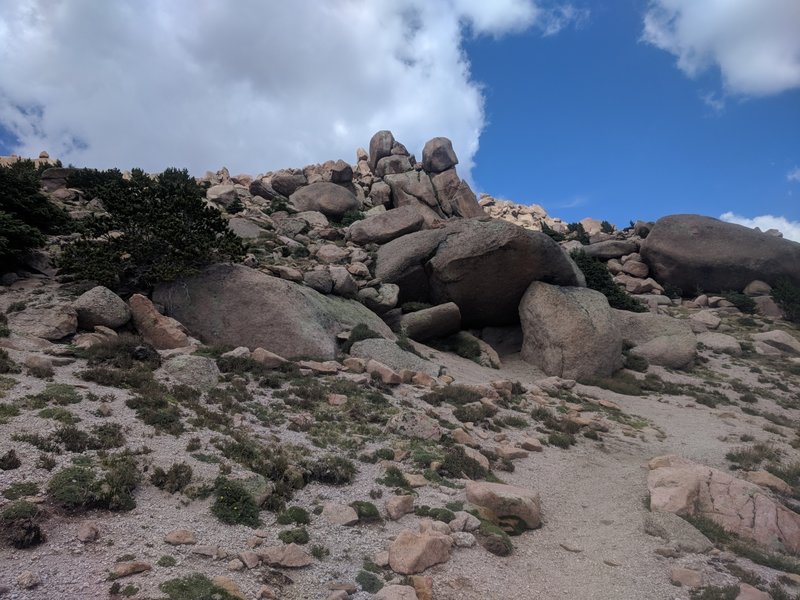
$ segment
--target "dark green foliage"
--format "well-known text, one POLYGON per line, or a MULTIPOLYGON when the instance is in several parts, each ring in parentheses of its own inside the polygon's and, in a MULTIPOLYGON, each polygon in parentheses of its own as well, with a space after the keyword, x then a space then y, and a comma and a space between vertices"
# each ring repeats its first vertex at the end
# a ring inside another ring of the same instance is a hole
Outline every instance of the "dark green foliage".
POLYGON ((389 448, 380 448, 374 452, 377 459, 384 460, 394 460, 395 453, 393 449, 389 448))
POLYGON ((81 420, 71 412, 61 407, 49 407, 39 411, 38 416, 42 418, 52 419, 65 424, 73 424, 78 422, 81 420))
POLYGON ((3 496, 9 500, 17 500, 26 496, 34 496, 39 492, 38 485, 32 482, 19 482, 10 485, 7 489, 3 491, 3 496))
POLYGON ((0 373, 4 374, 7 373, 19 373, 21 370, 10 356, 6 350, 0 347, 0 373))
POLYGON ((54 404, 62 406, 81 402, 82 398, 78 391, 72 386, 68 384, 48 384, 43 391, 29 398, 33 401, 35 408, 41 408, 49 404, 54 404))
POLYGON ((625 353, 624 364, 625 368, 633 370, 639 372, 646 372, 649 366, 649 362, 645 357, 629 353, 625 353))
POLYGON ((123 433, 121 424, 112 422, 93 426, 91 431, 93 438, 92 445, 94 449, 107 450, 122 447, 125 443, 125 437, 123 433))
POLYGON ((22 549, 34 546, 43 542, 45 538, 38 523, 41 519, 41 513, 37 505, 24 501, 17 501, 5 508, 0 515, 0 535, 6 543, 18 549, 22 549))
POLYGON ((43 246, 46 240, 45 235, 66 232, 71 222, 68 215, 49 201, 40 191, 39 175, 33 161, 19 161, 6 167, 0 167, 0 273, 15 269, 28 250, 43 246))
POLYGON ((276 518, 278 524, 285 525, 294 523, 300 525, 310 524, 310 517, 307 510, 298 506, 290 506, 276 518))
POLYGON ((438 406, 445 402, 456 405, 462 405, 477 402, 481 399, 482 395, 480 392, 466 386, 458 385, 450 385, 443 387, 437 388, 423 396, 422 400, 434 406, 438 406))
POLYGON ((477 362, 481 356, 481 348, 477 338, 466 332, 462 331, 448 337, 436 340, 429 340, 429 344, 435 348, 442 351, 454 353, 464 358, 477 362))
POLYGON ((166 472, 160 467, 155 468, 150 480, 153 485, 171 494, 181 491, 191 482, 193 473, 191 467, 184 463, 175 463, 166 472))
POLYGON ((556 231, 544 222, 541 223, 542 229, 542 233, 549 236, 552 239, 557 242, 565 241, 565 236, 562 234, 556 231))
POLYGON ((751 314, 755 312, 756 308, 755 302, 751 297, 739 292, 733 291, 724 291, 719 294, 731 303, 743 313, 751 314))
POLYGON ((121 455, 109 459, 105 461, 107 469, 105 476, 100 482, 96 495, 98 506, 114 511, 129 511, 137 506, 132 494, 139 482, 141 476, 133 457, 121 455))
POLYGON ((322 560, 330 555, 330 550, 324 546, 319 544, 313 544, 310 549, 311 555, 318 560, 322 560))
POLYGON ((674 285, 667 283, 664 287, 664 293, 668 298, 673 299, 678 299, 682 298, 682 289, 674 285))
POLYGON ((321 483, 333 485, 342 485, 350 483, 353 479, 356 473, 356 467, 354 463, 348 459, 341 456, 327 455, 317 459, 309 466, 310 476, 312 479, 321 483))
POLYGON ((590 239, 588 234, 581 223, 569 223, 567 226, 569 234, 572 234, 572 238, 578 241, 583 245, 587 245, 590 244, 590 239))
POLYGON ((350 210, 343 215, 339 220, 334 222, 344 227, 348 226, 360 220, 362 220, 367 217, 364 212, 356 210, 350 210))
POLYGON ((87 509, 92 507, 95 501, 95 492, 97 484, 95 472, 87 468, 74 466, 65 469, 55 474, 48 483, 47 492, 53 502, 68 511, 78 511, 87 509))
POLYGON ((604 263, 580 250, 574 250, 570 255, 585 276, 587 287, 601 292, 606 296, 611 307, 632 312, 644 312, 648 309, 639 301, 628 294, 615 283, 604 263))
POLYGON ((47 487, 47 494, 53 502, 68 512, 79 512, 95 508, 102 508, 114 511, 130 511, 136 506, 133 493, 140 479, 140 474, 133 457, 123 455, 107 458, 104 476, 98 479, 96 473, 89 468, 80 466, 69 467, 58 472, 50 480, 47 487))
POLYGON ((498 556, 507 556, 511 554, 513 550, 513 545, 507 533, 495 524, 485 520, 481 520, 478 538, 480 543, 487 551, 498 556))
POLYGON ((6 471, 10 470, 14 470, 20 467, 21 463, 14 449, 10 449, 4 454, 0 458, 0 470, 6 471))
POLYGON ((156 564, 160 567, 168 568, 177 565, 177 560, 173 556, 165 555, 160 557, 156 564))
POLYGON ((771 292, 772 299, 780 306, 783 311, 786 319, 795 323, 800 323, 800 286, 796 285, 788 279, 785 278, 777 281, 771 292))
POLYGON ((454 446, 446 450, 439 472, 442 475, 457 478, 467 477, 474 480, 485 479, 490 472, 474 459, 466 456, 463 448, 459 446, 454 446))
POLYGON ((574 435, 570 433, 557 432, 549 433, 547 440, 549 444, 563 449, 567 449, 571 446, 577 443, 577 441, 574 435))
POLYGON ((416 508, 415 513, 417 516, 429 518, 447 523, 448 523, 455 519, 455 514, 450 510, 446 508, 433 508, 424 505, 416 508))
POLYGON ((310 538, 306 529, 302 527, 283 531, 278 534, 278 537, 283 543, 288 544, 293 543, 302 545, 308 543, 310 538))
POLYGON ((753 470, 760 466, 763 461, 774 462, 779 460, 779 451, 771 445, 762 442, 758 442, 750 446, 731 451, 726 454, 725 458, 734 464, 736 468, 747 470, 753 470))
POLYGON ((713 544, 718 545, 726 544, 733 540, 734 536, 717 523, 709 518, 697 515, 688 515, 683 517, 688 522, 709 539, 713 544))
POLYGON ((614 227, 611 223, 604 219, 601 223, 601 232, 608 234, 613 234, 614 232, 614 227))
POLYGON ((153 372, 147 368, 137 367, 130 369, 120 369, 97 366, 76 373, 81 379, 109 387, 134 389, 138 390, 154 384, 153 372))
POLYGON ((384 477, 375 481, 378 483, 393 488, 410 489, 410 486, 404 475, 400 469, 394 466, 391 466, 386 469, 384 477))
POLYGON ((360 523, 367 523, 381 521, 380 513, 377 508, 373 503, 366 501, 356 501, 349 504, 357 513, 360 523))
POLYGON ((363 591, 370 594, 374 594, 381 590, 384 585, 380 578, 371 572, 362 569, 355 578, 356 583, 360 585, 363 591))
POLYGON ((372 330, 365 324, 359 323, 352 329, 348 338, 342 346, 342 351, 348 353, 354 344, 360 341, 367 339, 381 338, 382 336, 372 330))
POLYGON ((241 212, 245 209, 244 205, 238 197, 232 201, 225 209, 228 214, 237 214, 241 212))
POLYGON ((86 432, 77 428, 73 425, 63 425, 54 432, 53 436, 53 440, 57 443, 61 444, 67 451, 77 453, 87 451, 92 445, 92 440, 90 435, 86 432))
POLYGON ((476 423, 483 421, 494 415, 496 413, 496 409, 490 406, 478 402, 465 405, 457 406, 453 411, 454 417, 463 423, 471 422, 476 423))
POLYGON ((720 587, 712 586, 690 590, 690 596, 691 600, 735 600, 739 595, 740 590, 738 585, 720 587))
POLYGON ((167 595, 167 600, 238 600, 238 598, 230 594, 223 589, 215 585, 204 575, 197 573, 178 579, 169 580, 159 585, 159 589, 167 595))
POLYGON ((180 410, 173 398, 163 392, 157 392, 150 394, 143 394, 127 400, 125 405, 136 411, 137 417, 147 424, 153 426, 156 430, 174 435, 180 435, 184 429, 180 416, 180 410))
POLYGON ((0 337, 8 337, 10 334, 10 330, 8 326, 8 320, 6 314, 0 312, 0 337))
POLYGON ((0 403, 0 424, 5 424, 12 418, 19 415, 20 413, 19 409, 15 406, 11 404, 4 403, 0 403))
POLYGON ((76 356, 87 359, 90 366, 100 365, 122 369, 131 369, 137 367, 153 370, 159 367, 161 363, 160 355, 155 349, 138 336, 123 333, 117 337, 86 349, 76 349, 76 356))
POLYGON ((245 486, 238 482, 221 477, 216 481, 215 488, 216 498, 214 503, 211 507, 211 512, 222 522, 228 524, 242 524, 252 527, 257 527, 259 523, 259 510, 255 500, 245 486))
POLYGON ((206 206, 203 200, 204 192, 185 170, 169 169, 154 178, 139 170, 134 170, 129 181, 115 176, 106 178, 103 184, 85 191, 101 198, 109 216, 88 218, 81 238, 65 248, 59 265, 63 271, 101 284, 116 290, 148 289, 156 284, 194 273, 207 264, 226 259, 236 260, 243 255, 244 249, 239 238, 227 228, 227 222, 216 209, 206 206))

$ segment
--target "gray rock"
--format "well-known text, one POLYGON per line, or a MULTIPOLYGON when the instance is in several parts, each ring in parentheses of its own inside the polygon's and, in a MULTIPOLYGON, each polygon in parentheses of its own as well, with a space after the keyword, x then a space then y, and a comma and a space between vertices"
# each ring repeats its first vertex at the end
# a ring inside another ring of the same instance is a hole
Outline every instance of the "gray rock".
POLYGON ((370 169, 375 172, 378 161, 382 158, 391 155, 393 146, 395 142, 394 138, 391 132, 387 130, 382 130, 375 133, 371 139, 369 145, 369 157, 368 161, 370 169))
POLYGON ((454 167, 431 177, 432 184, 442 212, 448 217, 463 217, 468 218, 486 216, 485 212, 479 204, 476 196, 467 183, 459 178, 454 167))
POLYGON ((9 328, 14 332, 53 341, 60 340, 77 332, 78 316, 76 309, 71 305, 63 304, 50 307, 28 307, 21 311, 12 312, 8 317, 9 328))
POLYGON ((445 337, 458 332, 461 328, 461 314, 457 305, 453 301, 440 305, 405 314, 400 318, 399 325, 411 339, 419 341, 440 337, 445 337))
POLYGON ((749 228, 698 215, 672 215, 658 220, 642 245, 641 253, 655 279, 663 285, 670 284, 689 292, 701 287, 705 291, 742 290, 752 281, 757 279, 772 285, 783 277, 800 286, 800 244, 765 234, 749 228))
POLYGON ((341 266, 331 266, 329 269, 333 284, 332 292, 338 296, 345 298, 356 298, 358 291, 358 285, 355 280, 345 267, 341 266))
POLYGON ((389 185, 382 181, 375 181, 372 185, 368 196, 374 207, 381 206, 389 204, 391 201, 391 189, 389 185))
POLYGON ((753 339, 771 346, 785 353, 800 355, 800 340, 783 330, 773 330, 771 331, 757 333, 752 336, 753 339))
POLYGON ((340 218, 346 213, 360 208, 360 203, 354 194, 342 186, 328 182, 317 182, 299 189, 290 196, 290 202, 297 211, 319 211, 327 217, 336 219, 340 218))
POLYGON ((293 169, 291 170, 282 170, 278 171, 272 176, 271 183, 271 187, 277 192, 285 197, 289 197, 296 191, 307 183, 306 175, 300 170, 293 169))
POLYGON ((120 297, 106 287, 97 286, 82 294, 73 304, 78 316, 78 324, 81 328, 90 330, 99 325, 105 326, 114 329, 122 326, 130 320, 131 314, 129 307, 120 297))
POLYGON ((164 372, 182 384, 203 391, 207 391, 215 387, 218 383, 220 372, 215 360, 207 357, 187 354, 178 354, 167 361, 162 368, 164 372))
POLYGON ((535 365, 548 375, 576 379, 584 379, 609 376, 622 366, 622 338, 615 324, 613 313, 604 294, 587 288, 559 287, 536 281, 531 284, 518 306, 524 338, 521 355, 525 361, 535 365))
POLYGON ((378 288, 370 287, 362 288, 358 293, 359 299, 371 310, 377 314, 381 315, 394 308, 397 304, 399 293, 399 286, 392 284, 381 284, 378 288))
POLYGON ((676 549, 683 552, 702 554, 712 549, 713 545, 707 537, 681 517, 675 514, 666 512, 651 512, 645 515, 644 529, 647 534, 655 537, 659 537, 669 543, 676 549))
POLYGON ((560 285, 585 285, 584 281, 573 261, 551 238, 544 234, 527 230, 503 220, 452 220, 439 229, 416 232, 396 239, 382 246, 377 253, 375 276, 386 282, 397 283, 401 289, 400 303, 411 300, 440 304, 455 302, 460 308, 463 324, 468 327, 517 323, 519 301, 532 281, 540 280, 560 285))
POLYGON ((447 170, 459 163, 452 146, 452 142, 447 137, 435 137, 427 142, 423 148, 422 159, 423 169, 430 173, 438 173, 447 170))
POLYGON ((369 243, 383 244, 403 235, 418 231, 424 226, 423 216, 413 206, 404 206, 355 222, 349 227, 348 236, 355 243, 363 245, 369 243))
POLYGON ((618 258, 631 253, 637 252, 639 246, 636 242, 628 240, 607 240, 585 246, 581 249, 588 255, 602 260, 608 260, 618 258))
POLYGON ((391 155, 381 158, 378 162, 375 169, 375 175, 382 178, 386 175, 397 174, 407 172, 413 169, 408 156, 398 155, 391 155))
POLYGON ((742 351, 741 346, 737 340, 732 336, 725 334, 713 332, 707 332, 697 335, 697 341, 713 351, 726 353, 734 355, 739 355, 742 351))
POLYGON ((395 208, 409 205, 414 206, 420 205, 430 210, 433 216, 426 217, 426 222, 430 224, 434 220, 443 218, 432 182, 428 174, 420 171, 411 171, 403 173, 388 175, 383 179, 391 189, 392 202, 395 208))
POLYGON ((219 185, 216 185, 209 188, 206 193, 206 198, 210 201, 218 203, 226 207, 236 200, 238 197, 235 186, 231 184, 223 184, 219 185))
POLYGON ((321 294, 330 294, 333 289, 333 280, 328 269, 324 269, 307 271, 303 274, 305 284, 321 294))
POLYGON ((616 326, 620 332, 622 339, 634 345, 631 353, 645 358, 652 364, 673 368, 684 368, 695 359, 697 352, 697 340, 688 322, 662 315, 614 310, 616 326))
POLYGON ((393 334, 380 318, 356 301, 323 295, 305 286, 267 275, 240 265, 214 265, 191 277, 158 286, 153 295, 155 301, 163 305, 169 315, 177 319, 195 335, 207 344, 224 344, 232 346, 246 346, 252 350, 259 347, 289 359, 303 357, 333 359, 336 354, 336 335, 362 322, 381 335, 393 339, 393 334))
POLYGON ((373 359, 385 365, 395 371, 399 371, 405 369, 427 373, 433 376, 437 376, 440 368, 431 362, 417 356, 400 348, 396 342, 387 339, 373 338, 357 342, 350 348, 350 355, 357 358, 373 359))
POLYGON ((255 222, 249 219, 238 217, 229 219, 228 226, 230 230, 243 239, 254 239, 258 238, 263 230, 262 227, 255 222))

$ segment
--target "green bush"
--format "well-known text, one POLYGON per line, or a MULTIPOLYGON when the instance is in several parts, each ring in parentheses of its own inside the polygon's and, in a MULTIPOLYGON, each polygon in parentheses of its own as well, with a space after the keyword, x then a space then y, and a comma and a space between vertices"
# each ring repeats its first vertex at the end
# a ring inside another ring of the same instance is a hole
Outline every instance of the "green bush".
POLYGON ((600 292, 606 296, 611 307, 632 312, 646 312, 647 308, 617 285, 603 262, 587 254, 581 250, 574 250, 570 255, 585 276, 587 287, 600 292))
POLYGON ((216 499, 210 510, 224 524, 242 524, 256 528, 259 524, 259 509, 253 497, 243 484, 220 477, 216 482, 215 490, 216 499))
POLYGON ((613 234, 614 232, 614 227, 611 223, 604 219, 601 223, 601 232, 608 234, 613 234))
POLYGON ((755 312, 756 308, 755 302, 751 297, 739 292, 733 291, 724 291, 719 294, 732 304, 743 313, 751 314, 755 312))
POLYGON ((217 210, 206 205, 203 200, 203 191, 185 170, 169 169, 153 178, 139 170, 134 170, 129 181, 115 176, 85 191, 101 198, 108 215, 88 218, 81 238, 66 247, 59 264, 63 272, 73 274, 80 278, 94 281, 116 290, 148 289, 156 284, 194 273, 207 264, 222 260, 236 260, 243 255, 244 249, 238 237, 228 229, 226 221, 217 210))
POLYGON ((5 167, 0 167, 0 273, 14 269, 29 250, 43 246, 46 240, 45 235, 66 232, 71 222, 67 213, 50 202, 40 191, 39 174, 32 161, 19 161, 5 167))
POLYGON ((352 329, 348 338, 342 346, 342 351, 348 353, 354 344, 362 340, 380 338, 382 337, 365 324, 359 323, 352 329))
POLYGON ((796 323, 800 323, 800 286, 796 285, 786 278, 777 281, 771 292, 772 299, 780 306, 783 311, 786 319, 796 323))
POLYGON ((307 544, 310 538, 306 529, 302 527, 292 529, 283 531, 279 533, 278 537, 283 543, 288 544, 293 543, 302 545, 307 544))
POLYGON ((129 456, 118 456, 107 459, 105 476, 99 479, 96 473, 90 468, 79 466, 68 467, 57 473, 48 481, 47 494, 56 505, 69 512, 80 512, 94 508, 102 508, 114 511, 129 511, 136 507, 133 493, 140 479, 140 473, 133 458, 129 456))
POLYGON ((25 501, 17 501, 5 508, 0 515, 0 532, 5 542, 19 549, 31 547, 42 543, 45 538, 38 523, 41 514, 38 505, 25 501))
POLYGON ((277 517, 277 523, 284 525, 292 524, 293 523, 301 525, 310 524, 310 517, 307 510, 298 506, 290 506, 277 517))
POLYGON ((375 594, 383 588, 384 584, 378 576, 366 570, 361 570, 356 576, 355 581, 360 585, 362 590, 370 594, 375 594))
POLYGON ((184 463, 175 463, 166 472, 160 467, 155 468, 150 480, 153 485, 171 494, 181 491, 191 482, 192 478, 193 472, 190 466, 184 463))
POLYGON ((573 234, 572 237, 583 245, 588 245, 590 242, 589 236, 581 223, 569 223, 567 226, 569 234, 573 234))
POLYGON ((169 580, 159 585, 159 589, 167 595, 167 600, 238 600, 239 596, 234 596, 223 589, 215 585, 204 575, 197 573, 178 579, 169 580))
POLYGON ((341 456, 327 455, 318 459, 310 465, 309 469, 311 478, 321 483, 333 485, 342 485, 350 483, 353 479, 356 473, 356 468, 354 463, 348 459, 341 456))
POLYGON ((349 504, 357 513, 360 523, 367 523, 381 521, 380 513, 377 508, 373 503, 366 501, 356 501, 349 504))
POLYGON ((544 222, 542 222, 541 225, 542 229, 542 233, 549 236, 552 239, 557 242, 565 241, 565 236, 562 234, 556 231, 544 222))

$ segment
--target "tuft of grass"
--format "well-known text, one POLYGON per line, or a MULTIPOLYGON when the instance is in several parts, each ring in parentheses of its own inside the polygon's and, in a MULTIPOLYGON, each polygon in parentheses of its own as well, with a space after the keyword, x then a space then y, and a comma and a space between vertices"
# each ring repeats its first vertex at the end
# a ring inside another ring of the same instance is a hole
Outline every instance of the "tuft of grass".
POLYGON ((348 338, 342 346, 342 351, 345 353, 349 353, 353 345, 358 342, 369 339, 381 338, 381 336, 363 323, 359 323, 352 329, 348 338))
POLYGON ((557 432, 549 433, 547 440, 550 445, 565 449, 567 449, 578 442, 576 438, 572 433, 557 432))
POLYGON ((19 408, 11 404, 4 403, 0 403, 0 424, 6 424, 13 418, 20 414, 19 408))
POLYGON ((780 458, 780 451, 770 444, 759 442, 750 446, 744 447, 728 452, 725 456, 726 459, 734 464, 734 468, 745 470, 753 470, 760 466, 763 462, 777 462, 780 458))
POLYGON ((454 446, 446 450, 439 471, 440 475, 456 478, 461 478, 466 477, 473 480, 482 479, 486 479, 489 475, 489 471, 485 468, 476 460, 466 455, 464 449, 460 446, 454 446))
POLYGON ((737 584, 733 586, 727 586, 723 587, 711 586, 690 590, 690 596, 691 600, 736 600, 739 594, 739 588, 737 584))
POLYGON ((48 405, 53 404, 60 406, 64 406, 81 402, 82 398, 80 394, 72 385, 56 383, 54 384, 48 384, 42 392, 28 398, 33 408, 42 408, 48 405))
POLYGON ((160 567, 168 568, 173 567, 177 565, 177 560, 173 556, 167 555, 163 555, 165 556, 160 557, 156 564, 160 567))
POLYGON ((3 491, 3 495, 6 499, 14 501, 27 496, 35 496, 39 491, 38 485, 32 482, 18 482, 10 485, 7 489, 3 491))
POLYGON ((14 449, 10 449, 4 454, 0 458, 0 470, 6 471, 18 469, 21 465, 21 462, 18 457, 14 449))
POLYGON ((307 510, 298 506, 291 506, 278 515, 276 520, 278 524, 285 525, 293 524, 305 525, 310 523, 310 516, 307 510))
POLYGON ((325 484, 334 485, 342 485, 349 484, 355 476, 356 472, 356 467, 354 463, 345 457, 332 455, 326 455, 319 458, 309 466, 309 470, 311 479, 325 484))
POLYGON ((192 481, 193 472, 190 466, 185 463, 175 463, 166 472, 160 467, 155 468, 150 480, 153 485, 171 494, 182 491, 192 481))
POLYGON ((39 525, 41 514, 39 507, 35 504, 23 500, 19 500, 8 506, 0 514, 0 537, 8 544, 18 549, 22 549, 38 545, 44 541, 45 537, 39 525))
POLYGON ((279 533, 278 537, 283 543, 288 544, 293 543, 302 545, 307 544, 310 538, 306 529, 302 527, 286 530, 279 533))
POLYGON ((259 510, 251 493, 241 483, 221 477, 216 480, 215 489, 216 499, 210 510, 224 524, 242 524, 252 527, 257 527, 260 521, 258 516, 259 510))
POLYGON ((356 575, 355 580, 361 587, 363 591, 370 594, 374 594, 381 590, 384 585, 380 578, 373 573, 365 570, 362 570, 356 575))
POLYGON ((168 596, 166 600, 239 600, 239 598, 230 594, 222 588, 215 585, 204 575, 195 573, 185 577, 166 581, 159 585, 159 589, 168 596))
POLYGON ((383 521, 377 508, 373 503, 366 501, 353 501, 350 505, 357 513, 360 523, 369 523, 383 521))
POLYGON ((422 396, 422 400, 434 406, 438 406, 445 402, 457 406, 478 402, 483 395, 470 387, 455 384, 438 388, 422 396))

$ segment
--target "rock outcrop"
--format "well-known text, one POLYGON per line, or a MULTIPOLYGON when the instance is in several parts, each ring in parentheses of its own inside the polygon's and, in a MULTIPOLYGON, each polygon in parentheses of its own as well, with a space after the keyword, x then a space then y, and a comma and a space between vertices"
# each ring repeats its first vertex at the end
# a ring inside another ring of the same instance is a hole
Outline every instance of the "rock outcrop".
POLYGON ((226 344, 232 346, 247 346, 250 350, 260 347, 286 358, 307 357, 330 359, 335 357, 337 334, 362 322, 377 332, 390 338, 394 335, 377 316, 357 301, 322 295, 310 288, 239 265, 214 265, 194 276, 159 286, 154 293, 154 299, 165 307, 168 314, 175 317, 195 335, 208 344, 226 344))
POLYGON ((376 277, 400 285, 400 302, 414 300, 438 304, 453 302, 460 308, 463 323, 468 326, 503 325, 516 322, 519 302, 531 282, 539 280, 559 285, 579 286, 585 284, 582 275, 568 255, 550 238, 543 234, 529 231, 502 221, 470 219, 450 222, 440 229, 423 231, 403 236, 381 247, 377 254, 376 277))
POLYGON ((641 254, 654 276, 662 285, 669 284, 690 293, 698 289, 705 291, 742 290, 754 279, 772 284, 785 277, 800 286, 800 244, 738 225, 699 215, 671 215, 658 220, 642 245, 641 254))

